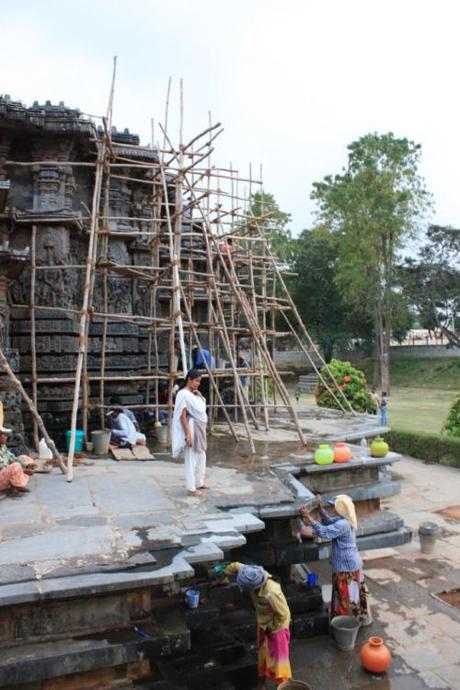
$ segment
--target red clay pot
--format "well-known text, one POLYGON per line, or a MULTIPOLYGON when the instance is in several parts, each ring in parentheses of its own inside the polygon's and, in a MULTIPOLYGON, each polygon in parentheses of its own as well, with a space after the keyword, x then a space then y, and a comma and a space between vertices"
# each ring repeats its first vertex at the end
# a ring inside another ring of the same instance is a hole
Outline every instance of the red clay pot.
POLYGON ((391 664, 391 654, 387 647, 384 644, 382 638, 373 635, 361 648, 361 663, 364 669, 372 673, 385 673, 391 664))
POLYGON ((334 461, 337 463, 342 463, 347 462, 351 460, 352 454, 351 450, 344 442, 340 442, 335 445, 334 452, 334 461))

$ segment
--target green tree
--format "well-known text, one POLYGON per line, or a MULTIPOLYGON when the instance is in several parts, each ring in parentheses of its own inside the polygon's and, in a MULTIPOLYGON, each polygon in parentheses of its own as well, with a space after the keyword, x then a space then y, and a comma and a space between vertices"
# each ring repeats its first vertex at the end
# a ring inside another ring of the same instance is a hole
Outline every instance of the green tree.
POLYGON ((443 426, 443 432, 450 436, 460 437, 460 394, 458 394, 453 401, 450 407, 448 415, 446 420, 443 426))
POLYGON ((256 219, 260 219, 261 225, 267 237, 270 250, 277 256, 282 263, 287 263, 292 260, 294 248, 294 244, 290 230, 288 226, 291 220, 291 214, 282 211, 279 207, 273 195, 265 192, 255 192, 251 197, 250 215, 254 216, 256 219))
POLYGON ((389 390, 389 352, 394 304, 395 262, 398 251, 407 239, 415 235, 419 223, 431 200, 417 171, 422 148, 405 138, 398 139, 391 133, 380 135, 375 133, 366 135, 348 146, 348 163, 344 173, 326 177, 315 185, 311 197, 318 202, 318 219, 339 237, 339 265, 336 280, 345 300, 359 310, 365 311, 374 323, 376 351, 375 362, 378 368, 378 379, 383 389, 389 390))
POLYGON ((460 339, 457 332, 460 328, 460 230, 438 226, 432 226, 427 231, 426 240, 419 250, 416 257, 407 257, 398 268, 399 282, 406 298, 413 305, 421 326, 431 331, 440 330, 453 345, 460 346, 460 339))
POLYGON ((368 389, 366 380, 363 372, 353 367, 350 362, 333 359, 330 364, 323 366, 321 370, 322 380, 318 384, 315 390, 315 395, 317 406, 335 409, 340 409, 338 401, 343 405, 342 395, 337 393, 335 383, 336 382, 345 397, 349 402, 355 411, 360 412, 372 411, 372 403, 368 389), (330 394, 330 390, 334 391, 334 396, 330 394), (323 381, 328 384, 328 388, 324 385, 323 381))

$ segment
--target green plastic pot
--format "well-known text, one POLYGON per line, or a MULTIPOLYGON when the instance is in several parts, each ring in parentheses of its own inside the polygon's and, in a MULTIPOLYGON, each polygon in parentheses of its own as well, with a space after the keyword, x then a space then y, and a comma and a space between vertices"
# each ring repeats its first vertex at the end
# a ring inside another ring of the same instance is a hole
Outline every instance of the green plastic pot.
POLYGON ((328 444, 321 444, 315 452, 314 457, 316 463, 320 465, 325 465, 334 463, 334 453, 328 444))
POLYGON ((384 457, 388 454, 389 450, 389 446, 382 437, 377 437, 371 444, 371 456, 379 458, 384 457))

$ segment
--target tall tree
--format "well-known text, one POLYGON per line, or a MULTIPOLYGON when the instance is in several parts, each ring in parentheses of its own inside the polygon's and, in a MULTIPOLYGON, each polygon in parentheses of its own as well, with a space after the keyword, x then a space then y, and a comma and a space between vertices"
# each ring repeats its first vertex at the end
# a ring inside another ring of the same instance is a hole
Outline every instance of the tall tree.
POLYGON ((318 218, 339 238, 339 266, 336 280, 347 302, 366 312, 374 320, 376 340, 376 362, 380 384, 384 390, 389 390, 389 355, 394 299, 394 270, 397 253, 407 239, 415 235, 419 223, 430 202, 430 197, 425 188, 424 181, 417 171, 422 148, 406 138, 395 138, 392 133, 381 135, 372 132, 349 145, 347 166, 343 173, 327 177, 315 184, 311 197, 318 202, 318 218))
POLYGON ((283 262, 291 261, 294 248, 291 232, 288 226, 291 220, 291 214, 282 211, 273 195, 269 193, 260 191, 252 194, 250 213, 254 216, 258 218, 264 219, 264 227, 268 240, 271 251, 283 262))
POLYGON ((334 347, 346 346, 351 338, 349 314, 335 279, 338 265, 338 253, 337 238, 323 227, 319 226, 310 230, 304 230, 294 242, 295 249, 292 264, 295 275, 289 282, 290 291, 303 320, 320 349, 326 362, 332 359, 334 347))
POLYGON ((441 226, 430 226, 427 232, 426 239, 420 248, 416 257, 406 257, 404 261, 398 268, 399 280, 405 296, 415 308, 421 326, 430 330, 440 330, 453 345, 460 346, 460 339, 458 331, 460 331, 460 230, 441 226))

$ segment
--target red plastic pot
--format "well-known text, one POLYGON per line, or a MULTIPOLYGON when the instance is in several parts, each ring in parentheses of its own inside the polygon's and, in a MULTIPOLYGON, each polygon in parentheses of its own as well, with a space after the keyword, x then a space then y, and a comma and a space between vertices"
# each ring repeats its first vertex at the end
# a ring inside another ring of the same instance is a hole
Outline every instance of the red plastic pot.
POLYGON ((349 462, 352 457, 352 453, 350 448, 343 442, 339 442, 335 445, 334 452, 334 461, 337 463, 342 463, 349 462))
POLYGON ((387 647, 385 646, 382 638, 373 635, 361 648, 361 663, 364 669, 372 673, 380 674, 387 671, 391 663, 391 654, 387 647))

